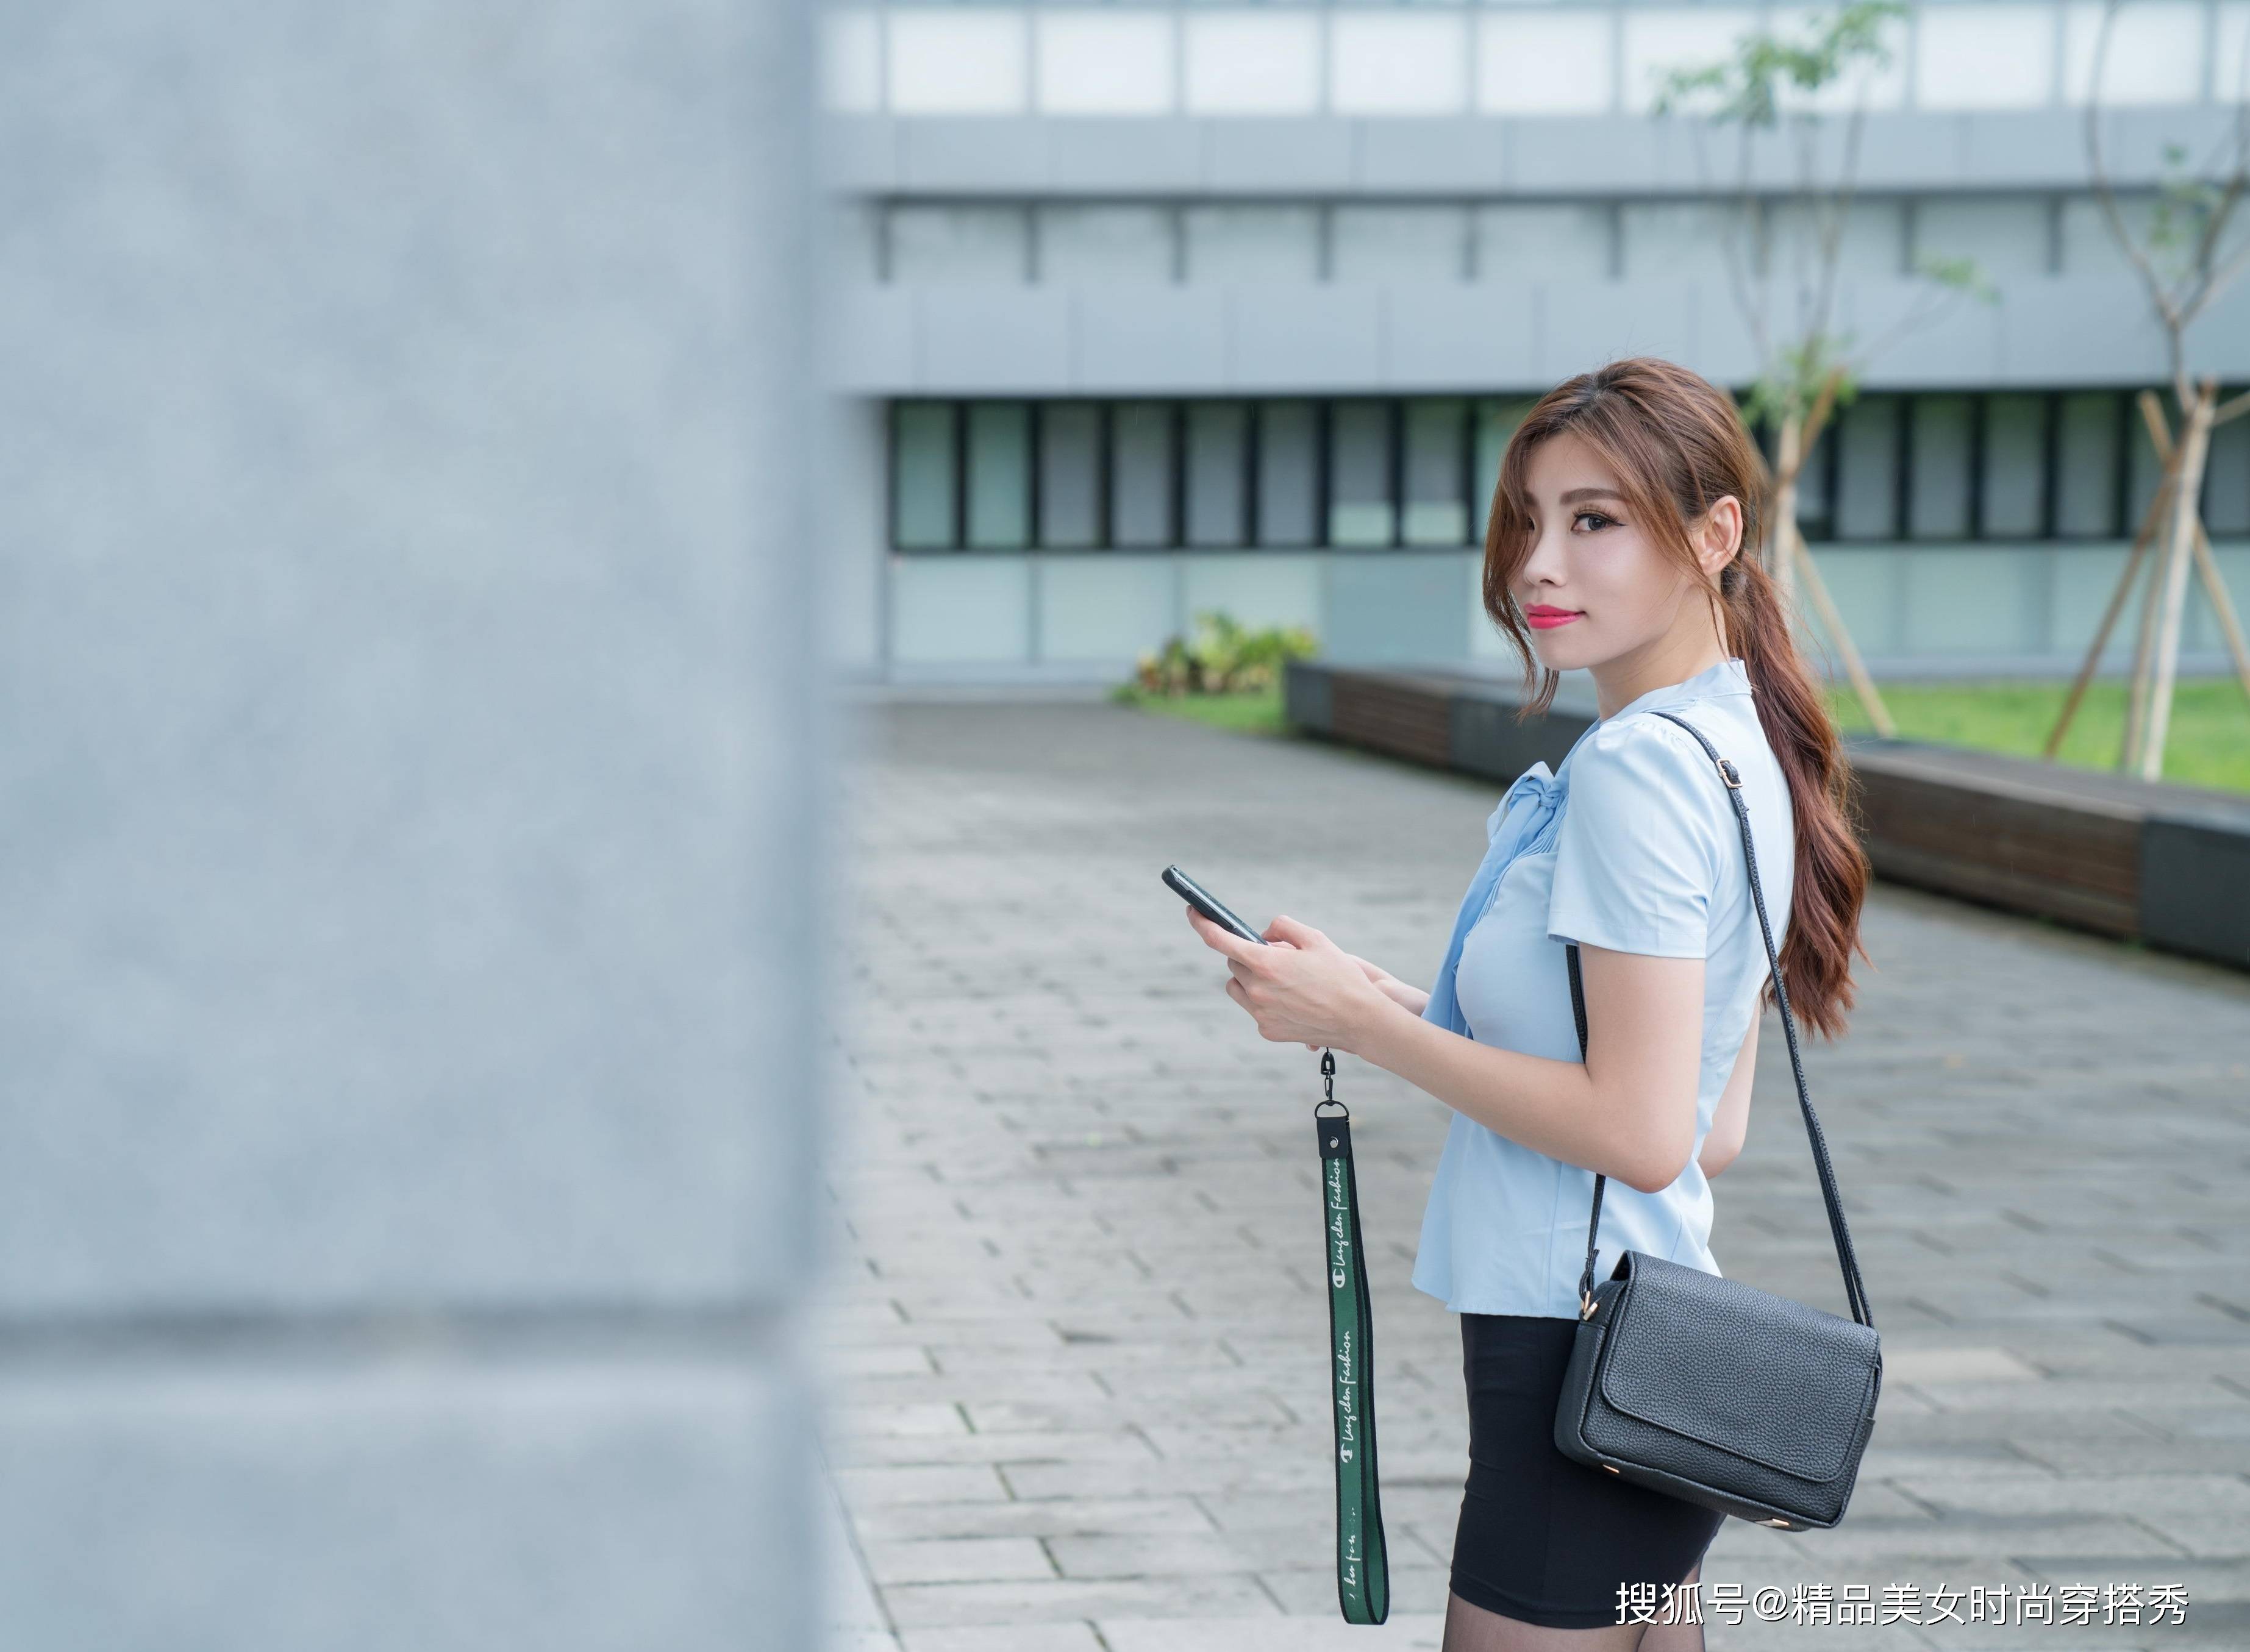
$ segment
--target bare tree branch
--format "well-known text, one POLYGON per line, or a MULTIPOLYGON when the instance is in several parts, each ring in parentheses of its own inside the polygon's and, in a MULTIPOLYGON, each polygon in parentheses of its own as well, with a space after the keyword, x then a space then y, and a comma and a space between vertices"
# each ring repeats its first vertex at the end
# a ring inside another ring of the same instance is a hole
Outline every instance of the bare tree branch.
POLYGON ((2190 396, 2179 335, 2184 325, 2171 293, 2140 241, 2126 225, 2109 176, 2101 136, 2101 85, 2121 0, 2106 0, 2090 67, 2085 135, 2089 172, 2099 206, 2114 237, 2140 276, 2166 330, 2171 375, 2183 407, 2190 396))

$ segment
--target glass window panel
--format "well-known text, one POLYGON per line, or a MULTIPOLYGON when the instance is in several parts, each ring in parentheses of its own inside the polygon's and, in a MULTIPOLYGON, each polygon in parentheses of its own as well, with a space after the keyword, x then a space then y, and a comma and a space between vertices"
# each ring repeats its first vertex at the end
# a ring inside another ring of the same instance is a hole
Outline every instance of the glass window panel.
POLYGON ((1013 402, 972 402, 967 409, 968 459, 968 543, 974 548, 1020 548, 1028 542, 1030 522, 1030 410, 1027 403, 1013 402))
POLYGON ((1100 500, 1100 408, 1091 402, 1056 402, 1045 404, 1039 412, 1039 542, 1044 546, 1064 548, 1090 547, 1101 543, 1100 500))
POLYGON ((1726 60, 1733 54, 1736 39, 1760 24, 1757 11, 1703 6, 1688 9, 1632 6, 1624 9, 1619 83, 1625 107, 1637 114, 1649 113, 1665 77, 1681 65, 1726 60))
POLYGON ((1915 48, 1916 101, 1925 110, 2041 107, 2050 102, 2055 53, 2056 8, 2012 3, 1960 3, 1927 6, 1917 9, 1915 48))
POLYGON ((1536 403, 1532 397, 1480 401, 1476 407, 1476 447, 1474 486, 1476 542, 1481 542, 1488 525, 1491 508, 1496 493, 1501 466, 1508 443, 1536 403))
POLYGON ((1257 467, 1257 538, 1265 546, 1302 546, 1318 542, 1318 499, 1317 409, 1308 401, 1261 402, 1258 409, 1257 467))
POLYGON ((913 548, 951 547, 956 541, 956 409, 951 403, 896 403, 893 411, 893 444, 894 542, 900 547, 913 548))
POLYGON ((2109 538, 2116 534, 2122 443, 2121 398, 2113 393, 2086 393, 2062 396, 2058 408, 2056 498, 2056 534, 2067 538, 2109 538))
MULTIPOLYGON (((1855 107, 1871 111, 1897 109, 1904 104, 1910 35, 1907 17, 1895 16, 1875 23, 1874 32, 1887 52, 1887 62, 1857 59, 1826 84, 1812 89, 1797 87, 1784 76, 1777 88, 1777 107, 1786 114, 1817 112, 1847 116, 1855 107)), ((1765 26, 1774 27, 1782 19, 1775 18, 1765 26)))
MULTIPOLYGON (((2129 398, 2126 410, 2127 477, 2127 508, 2122 533, 2128 537, 2135 533, 2155 494, 2162 477, 2163 467, 2157 458, 2146 425, 2135 398, 2129 398)), ((2172 405, 2168 396, 2164 400, 2168 410, 2172 405)))
POLYGON ((2238 418, 2212 431, 2207 459, 2204 499, 2204 515, 2207 532, 2213 536, 2237 536, 2250 534, 2250 418, 2238 418))
POLYGON ((1391 403, 1380 399, 1336 402, 1330 410, 1329 543, 1339 546, 1389 546, 1396 540, 1396 515, 1391 490, 1391 403))
POLYGON ((1434 115, 1460 113, 1467 89, 1466 22, 1462 16, 1338 7, 1330 11, 1330 106, 1333 113, 1346 115, 1434 115))
POLYGON ((1829 493, 1831 453, 1836 439, 1836 423, 1832 414, 1819 439, 1799 465, 1796 504, 1798 524, 1808 538, 1826 537, 1830 526, 1831 502, 1829 493))
POLYGON ((1174 405, 1164 402, 1123 402, 1115 404, 1112 415, 1112 544, 1120 547, 1169 546, 1174 543, 1174 405))
POLYGON ((1410 400, 1405 409, 1405 520, 1404 538, 1408 544, 1459 546, 1469 543, 1469 510, 1465 499, 1467 404, 1460 399, 1410 400))
POLYGON ((2048 399, 2038 395, 1996 394, 1984 398, 1980 533, 1987 538, 2029 538, 2045 532, 2048 399))
POLYGON ((894 113, 904 114, 998 114, 1023 113, 1027 93, 1025 14, 1018 9, 894 10, 888 12, 888 105, 894 113))
MULTIPOLYGON (((2150 0, 2118 9, 2102 63, 2098 100, 2103 106, 2195 102, 2201 98, 2205 7, 2191 0, 2150 0)), ((2066 100, 2083 105, 2095 92, 2094 69, 2104 7, 2080 3, 2065 9, 2064 82, 2066 100)))
POLYGON ((1482 114, 1501 115, 1607 113, 1611 103, 1612 17, 1606 10, 1543 7, 1486 12, 1480 18, 1475 62, 1477 107, 1482 114))
POLYGON ((1230 11, 1223 14, 1187 17, 1184 24, 1185 99, 1189 113, 1199 115, 1313 114, 1321 107, 1322 16, 1230 11))
POLYGON ((1186 415, 1187 539, 1191 546, 1231 547, 1243 545, 1247 489, 1247 406, 1240 402, 1191 403, 1186 415))
POLYGON ((1835 536, 1845 540, 1881 540, 1897 538, 1898 468, 1901 458, 1899 397, 1883 395, 1861 396, 1844 410, 1837 433, 1840 440, 1835 536))
POLYGON ((1036 21, 1039 112, 1053 115, 1151 115, 1170 114, 1173 107, 1173 19, 1170 12, 1150 10, 1103 11, 1060 10, 1038 12, 1036 21))
POLYGON ((1975 410, 1970 396, 1957 395, 1922 395, 1911 399, 1910 492, 1908 505, 1909 537, 1920 540, 1958 540, 1969 537, 1971 522, 1970 487, 1973 460, 1975 410))

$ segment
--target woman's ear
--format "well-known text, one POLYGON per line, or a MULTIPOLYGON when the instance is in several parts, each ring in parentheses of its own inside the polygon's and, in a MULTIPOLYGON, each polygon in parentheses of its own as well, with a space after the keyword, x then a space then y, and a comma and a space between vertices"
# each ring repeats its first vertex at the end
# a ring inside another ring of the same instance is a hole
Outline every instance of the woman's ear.
POLYGON ((1715 582, 1741 549, 1744 525, 1743 507, 1740 500, 1729 493, 1716 499, 1698 522, 1695 538, 1698 560, 1704 572, 1715 582))

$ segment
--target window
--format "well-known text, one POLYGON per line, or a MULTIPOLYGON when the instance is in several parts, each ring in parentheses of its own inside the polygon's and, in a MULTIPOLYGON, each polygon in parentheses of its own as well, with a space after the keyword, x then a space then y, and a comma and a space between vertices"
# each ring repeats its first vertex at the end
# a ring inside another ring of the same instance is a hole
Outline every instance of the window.
POLYGON ((1834 532, 1837 539, 1847 540, 1882 540, 1896 538, 1899 527, 1899 468, 1901 454, 1900 397, 1863 394, 1844 410, 1835 434, 1839 444, 1834 532))
POLYGON ((1837 421, 1832 415, 1810 451, 1804 456, 1798 473, 1795 509, 1799 532, 1808 542, 1834 538, 1835 460, 1839 449, 1837 421))
POLYGON ((1163 402, 1125 402, 1114 405, 1111 422, 1111 544, 1120 547, 1165 547, 1176 544, 1174 448, 1176 404, 1163 402))
POLYGON ((1475 466, 1474 487, 1474 541, 1481 544, 1488 525, 1491 508, 1496 493, 1501 466, 1508 443, 1536 403, 1529 397, 1483 401, 1477 404, 1475 421, 1475 466))
POLYGON ((1198 547, 1238 547, 1247 542, 1246 516, 1248 501, 1248 409, 1244 403, 1230 401, 1192 403, 1186 416, 1187 543, 1198 547))
POLYGON ((1318 404, 1307 401, 1276 401, 1260 403, 1257 410, 1256 497, 1257 542, 1263 546, 1308 546, 1320 541, 1320 423, 1318 404))
POLYGON ((902 548, 944 548, 957 544, 957 511, 956 407, 946 403, 901 403, 894 405, 893 539, 902 548))
POLYGON ((1404 452, 1405 507, 1403 538, 1406 544, 1457 547, 1469 542, 1467 497, 1469 462, 1467 403, 1457 399, 1419 399, 1406 403, 1404 452))
POLYGON ((1964 395, 1921 396, 1911 398, 1908 466, 1908 536, 1924 540, 1965 540, 1972 535, 1971 480, 1977 465, 1977 398, 1964 395))
POLYGON ((2115 393, 2069 394, 2060 398, 2057 411, 2055 533, 2061 538, 2109 538, 2118 534, 2122 497, 2120 472, 2123 430, 2124 399, 2115 393))
POLYGON ((971 403, 968 409, 969 472, 967 541, 971 548, 1023 548, 1030 541, 1030 408, 1019 402, 971 403))
POLYGON ((2128 398, 2126 412, 2126 511, 2116 530, 2122 538, 2136 533, 2157 491, 2164 468, 2156 453, 2147 425, 2134 398, 2128 398))
MULTIPOLYGON (((1261 399, 901 399, 889 407, 890 542, 900 551, 1480 547, 1506 449, 1536 397, 1368 396, 1261 399)), ((2131 535, 2162 475, 2133 395, 2104 390, 1863 393, 1837 414, 1798 472, 1797 519, 1807 540, 1864 544, 2113 540, 2131 535)), ((2206 525, 2214 535, 2250 535, 2250 419, 2215 432, 2204 487, 2206 525)))
POLYGON ((1340 547, 1391 546, 1397 537, 1392 480, 1394 403, 1382 400, 1359 400, 1335 403, 1330 413, 1329 543, 1340 547))
POLYGON ((2239 418, 2219 427, 2212 434, 2206 463, 2202 513, 2210 535, 2239 536, 2250 533, 2250 419, 2239 418))
POLYGON ((1102 413, 1101 404, 1090 402, 1055 402, 1041 407, 1039 428, 1038 541, 1043 546, 1061 548, 1089 548, 1104 542, 1101 481, 1102 413))
POLYGON ((1988 396, 1984 401, 1978 521, 1978 536, 1989 539, 2020 539, 2046 536, 2047 466, 2051 400, 2045 396, 2009 394, 1988 396))

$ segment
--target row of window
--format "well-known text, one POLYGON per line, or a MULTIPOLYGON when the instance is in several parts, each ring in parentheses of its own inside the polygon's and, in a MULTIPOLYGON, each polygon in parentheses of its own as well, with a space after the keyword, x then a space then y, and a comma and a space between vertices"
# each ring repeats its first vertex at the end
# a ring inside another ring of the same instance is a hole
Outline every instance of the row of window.
MULTIPOLYGON (((889 467, 891 543, 901 551, 1446 547, 1479 543, 1505 444, 1532 403, 1530 398, 1356 397, 1325 399, 901 401, 891 405, 889 467)), ((2129 536, 2152 493, 2159 466, 2129 396, 2114 391, 1870 394, 1848 405, 1813 451, 1802 476, 1798 513, 1808 538, 1825 541, 2102 540, 2129 536)), ((2250 533, 2250 419, 2216 433, 2205 477, 2204 515, 2212 534, 2250 533)))
MULTIPOLYGON (((905 285, 1379 283, 1639 279, 1701 279, 1727 293, 1726 204, 1673 201, 894 203, 845 210, 842 266, 854 279, 905 285)), ((1839 270, 1868 279, 1905 276, 1926 256, 1972 259, 1984 275, 2002 283, 2026 277, 2121 273, 2129 268, 2091 195, 2013 193, 1854 199, 1837 226, 1839 270)), ((1755 209, 1735 237, 1745 266, 1785 279, 1810 264, 1825 226, 1792 203, 1755 209)), ((2143 233, 2154 197, 2129 196, 2122 204, 2143 233)))
MULTIPOLYGON (((826 16, 825 102, 837 111, 914 115, 1185 116, 1535 116, 1648 110, 1667 71, 1725 58, 1757 14, 1732 7, 1563 4, 1467 9, 1349 5, 1250 9, 1231 0, 1213 11, 1164 6, 839 6, 826 16)), ((2095 4, 1918 5, 1913 19, 1884 23, 1888 61, 1798 102, 1837 109, 1859 98, 1874 109, 1995 110, 2083 103, 2093 94, 2101 7, 2095 4)), ((2245 19, 2240 8, 2184 0, 2140 0, 2116 18, 2097 90, 2108 104, 2171 104, 2232 100, 2240 84, 2245 19)), ((1801 38, 1795 18, 1776 18, 1775 27, 1801 38)))

